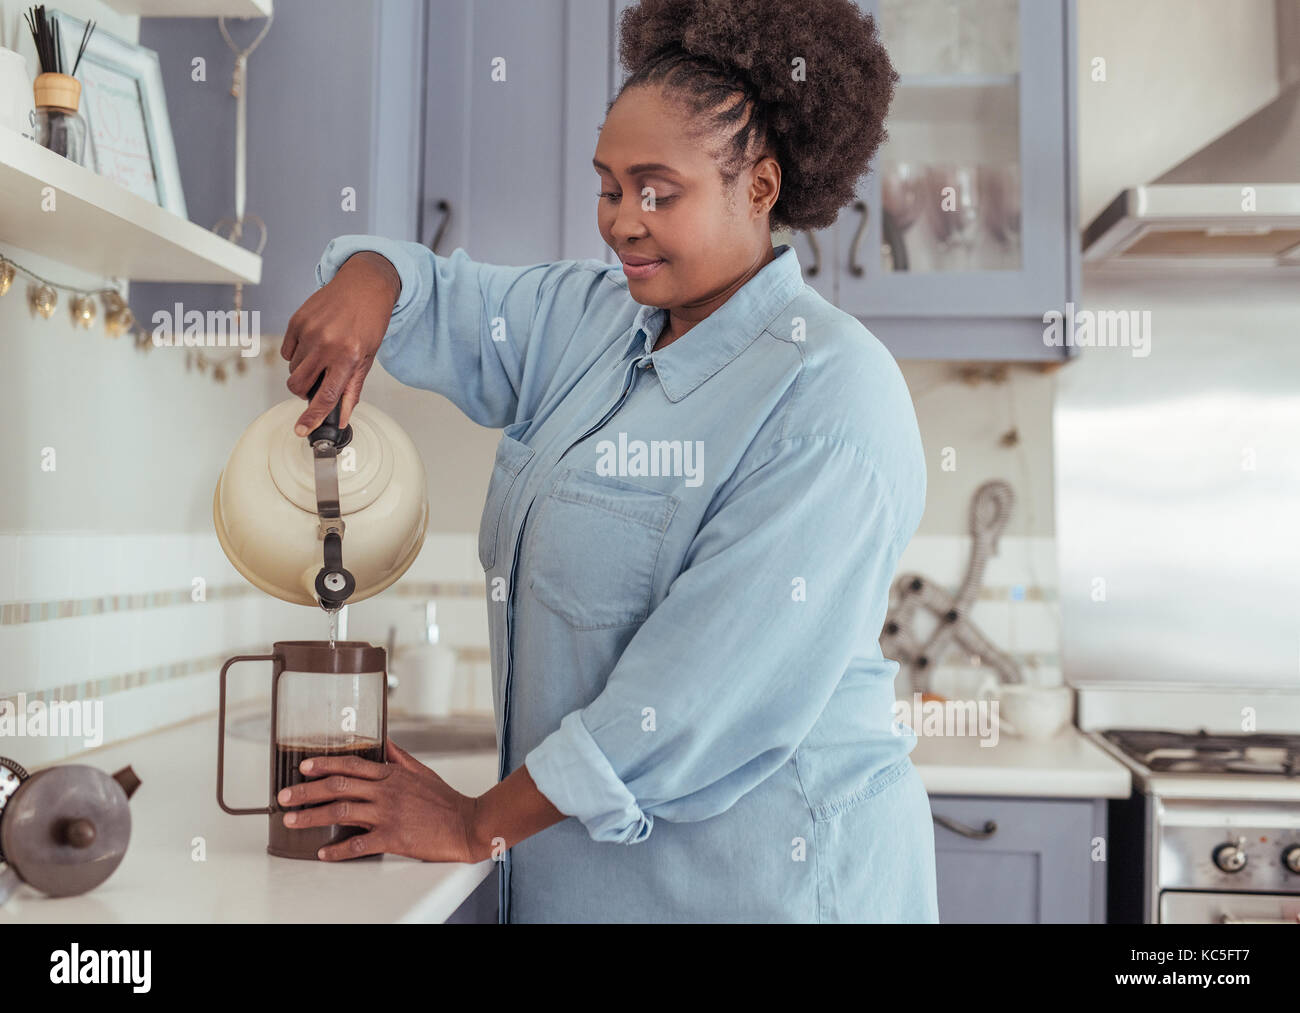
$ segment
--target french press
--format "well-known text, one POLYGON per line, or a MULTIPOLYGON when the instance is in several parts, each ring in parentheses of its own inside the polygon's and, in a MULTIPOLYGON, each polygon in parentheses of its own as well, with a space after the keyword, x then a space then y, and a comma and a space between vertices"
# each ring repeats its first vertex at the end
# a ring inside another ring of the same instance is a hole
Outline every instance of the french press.
POLYGON ((353 755, 375 762, 384 762, 387 733, 387 685, 385 649, 362 642, 286 641, 274 643, 271 654, 232 657, 223 664, 220 675, 217 800, 223 810, 232 815, 269 814, 268 854, 287 858, 316 859, 318 849, 366 832, 366 828, 341 824, 302 828, 285 827, 283 814, 311 806, 283 806, 277 801, 280 790, 311 779, 299 770, 302 760, 320 755, 353 755), (272 661, 269 779, 270 802, 264 807, 233 808, 224 801, 224 773, 227 672, 232 665, 248 661, 272 661))

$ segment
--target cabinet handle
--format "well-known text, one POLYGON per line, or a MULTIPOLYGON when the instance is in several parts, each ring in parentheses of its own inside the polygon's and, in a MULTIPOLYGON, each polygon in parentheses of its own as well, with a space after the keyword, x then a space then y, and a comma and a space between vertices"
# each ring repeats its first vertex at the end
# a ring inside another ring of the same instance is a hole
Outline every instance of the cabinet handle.
POLYGON ((934 822, 943 827, 964 837, 975 839, 986 839, 992 837, 997 832, 997 823, 992 820, 987 820, 984 824, 983 829, 979 830, 943 816, 932 814, 934 822))
POLYGON ((854 210, 860 213, 861 219, 853 239, 850 251, 850 272, 857 277, 862 277, 865 273, 865 269, 857 260, 862 239, 867 227, 869 216, 869 209, 865 202, 859 200, 854 203, 854 210))
POLYGON ((436 254, 449 223, 451 215, 451 208, 449 202, 444 199, 437 201, 436 210, 442 213, 442 217, 432 238, 427 245, 436 254))
POLYGON ((807 237, 813 253, 813 262, 804 272, 807 277, 814 277, 819 273, 820 269, 821 258, 820 247, 817 241, 814 233, 810 231, 805 234, 807 237))

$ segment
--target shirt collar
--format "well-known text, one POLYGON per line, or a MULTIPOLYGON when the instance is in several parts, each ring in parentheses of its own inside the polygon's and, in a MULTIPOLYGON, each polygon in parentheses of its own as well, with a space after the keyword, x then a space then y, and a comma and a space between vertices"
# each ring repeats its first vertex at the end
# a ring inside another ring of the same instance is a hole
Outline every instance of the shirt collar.
POLYGON ((805 283, 795 250, 786 243, 776 247, 776 256, 720 307, 667 346, 650 353, 668 318, 667 310, 658 307, 643 305, 637 310, 624 356, 634 352, 651 354, 654 370, 670 402, 679 401, 737 356, 754 341, 772 319, 798 295, 805 283))

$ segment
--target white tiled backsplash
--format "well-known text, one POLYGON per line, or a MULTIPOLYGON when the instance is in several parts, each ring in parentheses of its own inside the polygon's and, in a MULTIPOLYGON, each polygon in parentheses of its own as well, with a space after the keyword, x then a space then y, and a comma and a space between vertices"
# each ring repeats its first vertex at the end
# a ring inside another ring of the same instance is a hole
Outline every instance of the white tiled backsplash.
MULTIPOLYGON (((224 659, 237 654, 265 653, 276 639, 326 639, 329 619, 322 611, 282 602, 251 587, 227 561, 214 535, 117 535, 41 534, 0 536, 0 699, 19 700, 103 700, 104 742, 135 735, 215 711, 218 700, 217 673, 224 659), (194 600, 195 578, 204 580, 204 600, 194 600)), ((426 602, 435 601, 439 640, 457 654, 452 710, 491 713, 491 690, 483 577, 472 535, 434 535, 403 579, 379 596, 347 608, 347 637, 385 644, 390 626, 396 628, 397 644, 418 642, 425 634, 426 602)), ((0 753, 35 766, 83 751, 84 739, 43 736, 0 740, 0 753)), ((264 693, 268 666, 231 669, 230 698, 234 703, 264 693)))
MULTIPOLYGON (((0 698, 103 700, 104 742, 136 735, 216 710, 217 672, 223 659, 236 654, 265 652, 275 640, 327 638, 328 618, 319 610, 284 603, 252 588, 228 563, 214 535, 0 535, 0 698), (195 578, 206 581, 206 600, 192 600, 195 578)), ((426 603, 435 602, 439 641, 456 652, 454 712, 492 712, 484 583, 473 534, 432 535, 409 572, 383 594, 348 608, 347 637, 384 645, 391 625, 400 644, 418 642, 425 634, 426 603)), ((1054 539, 1004 536, 986 571, 985 585, 970 617, 996 645, 1048 681, 1056 681, 1060 635, 1054 539)), ((919 535, 905 551, 898 572, 917 572, 955 591, 965 573, 969 538, 919 535)), ((82 751, 84 741, 44 737, 0 742, 0 747, 21 762, 41 765, 82 751)), ((237 701, 264 692, 265 666, 232 670, 230 699, 237 701)), ((967 659, 949 655, 941 667, 958 671, 967 659)))

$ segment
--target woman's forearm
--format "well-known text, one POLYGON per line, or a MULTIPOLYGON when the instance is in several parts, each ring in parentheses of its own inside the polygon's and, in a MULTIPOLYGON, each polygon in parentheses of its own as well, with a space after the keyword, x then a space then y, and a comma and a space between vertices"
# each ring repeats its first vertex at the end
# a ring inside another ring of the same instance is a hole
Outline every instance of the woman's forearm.
POLYGON ((525 765, 521 765, 503 780, 477 799, 470 834, 470 844, 476 861, 494 858, 504 850, 566 818, 536 786, 525 765))

